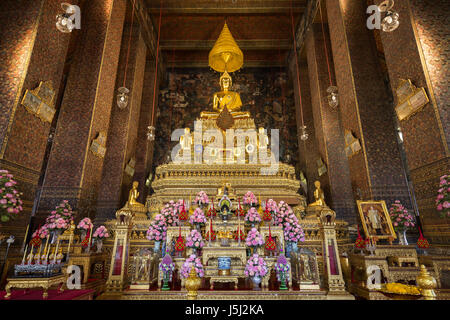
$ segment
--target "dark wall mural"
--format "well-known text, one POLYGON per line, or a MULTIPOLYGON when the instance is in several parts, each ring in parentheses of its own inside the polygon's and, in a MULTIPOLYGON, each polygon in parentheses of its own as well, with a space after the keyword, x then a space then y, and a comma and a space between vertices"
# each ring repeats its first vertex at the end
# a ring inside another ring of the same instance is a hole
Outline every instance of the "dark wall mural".
MULTIPOLYGON (((298 160, 298 150, 297 129, 293 91, 288 85, 293 83, 287 80, 286 68, 247 68, 232 74, 233 82, 232 90, 240 93, 243 106, 240 111, 249 111, 254 119, 257 128, 262 126, 267 129, 280 129, 280 160, 297 166, 298 160)), ((153 168, 167 162, 171 149, 178 143, 170 141, 170 137, 173 130, 188 127, 193 130, 194 122, 199 116, 201 111, 212 111, 212 98, 215 92, 220 91, 219 78, 221 73, 205 68, 175 69, 167 70, 167 76, 160 90, 159 103, 157 114, 156 139, 154 155, 153 168)))

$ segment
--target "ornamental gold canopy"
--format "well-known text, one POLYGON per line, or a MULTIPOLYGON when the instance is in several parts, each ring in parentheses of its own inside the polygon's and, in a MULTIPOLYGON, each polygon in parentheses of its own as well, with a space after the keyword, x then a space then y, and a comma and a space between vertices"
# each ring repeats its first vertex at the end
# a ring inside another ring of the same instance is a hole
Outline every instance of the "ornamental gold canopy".
POLYGON ((243 65, 244 57, 243 53, 237 44, 232 35, 226 23, 225 24, 222 31, 214 46, 209 54, 209 66, 216 71, 221 72, 234 72, 240 69, 243 65))

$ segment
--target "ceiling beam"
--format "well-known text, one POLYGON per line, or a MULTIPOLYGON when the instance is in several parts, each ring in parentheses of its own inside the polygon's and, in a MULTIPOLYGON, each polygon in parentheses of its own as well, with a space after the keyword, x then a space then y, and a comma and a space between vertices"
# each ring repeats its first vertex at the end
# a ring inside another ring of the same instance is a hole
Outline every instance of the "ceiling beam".
MULTIPOLYGON (((281 39, 262 39, 260 40, 256 39, 254 40, 236 40, 239 47, 243 50, 287 50, 292 48, 292 39, 279 40, 281 39)), ((159 43, 162 50, 211 50, 214 45, 216 40, 163 40, 159 43)))

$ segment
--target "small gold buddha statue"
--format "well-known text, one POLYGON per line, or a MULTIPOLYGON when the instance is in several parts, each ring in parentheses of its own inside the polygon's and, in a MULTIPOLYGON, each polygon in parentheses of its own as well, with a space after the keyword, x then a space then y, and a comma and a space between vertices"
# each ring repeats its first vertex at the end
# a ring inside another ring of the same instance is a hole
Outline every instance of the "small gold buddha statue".
POLYGON ((234 190, 231 186, 231 183, 227 182, 226 182, 222 184, 222 187, 218 188, 218 192, 216 197, 220 200, 224 195, 227 195, 230 200, 235 200, 236 198, 236 194, 235 196, 234 190))
POLYGON ((144 205, 136 201, 139 196, 139 193, 137 189, 139 184, 139 182, 138 181, 134 181, 132 187, 132 188, 129 193, 129 196, 127 204, 128 207, 137 207, 141 208, 145 206, 144 205))
POLYGON ((226 107, 231 114, 233 118, 237 119, 250 118, 250 112, 241 112, 239 111, 242 106, 242 102, 239 93, 230 91, 232 84, 232 79, 226 70, 220 78, 219 82, 221 87, 222 91, 215 93, 213 97, 213 110, 217 112, 209 112, 203 111, 200 115, 202 119, 217 119, 221 113, 226 107))
POLYGON ((319 181, 315 181, 314 184, 316 188, 316 189, 314 192, 314 198, 316 201, 312 203, 309 204, 308 207, 312 207, 321 206, 325 207, 326 205, 325 201, 324 194, 323 190, 321 189, 321 185, 319 181))

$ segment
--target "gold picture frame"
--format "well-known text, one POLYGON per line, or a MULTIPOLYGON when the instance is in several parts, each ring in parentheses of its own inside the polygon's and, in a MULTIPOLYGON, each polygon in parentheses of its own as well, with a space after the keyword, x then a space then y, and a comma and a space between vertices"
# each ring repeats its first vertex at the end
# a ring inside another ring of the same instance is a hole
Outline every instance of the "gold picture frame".
POLYGON ((398 87, 396 92, 398 103, 395 108, 397 115, 398 119, 401 121, 409 119, 412 116, 420 111, 430 102, 427 94, 424 88, 419 88, 415 87, 409 79, 407 80, 401 79, 398 87))
POLYGON ((365 201, 361 200, 357 200, 357 205, 365 235, 368 238, 386 239, 391 240, 397 238, 386 204, 384 200, 379 201, 369 200, 365 201))

